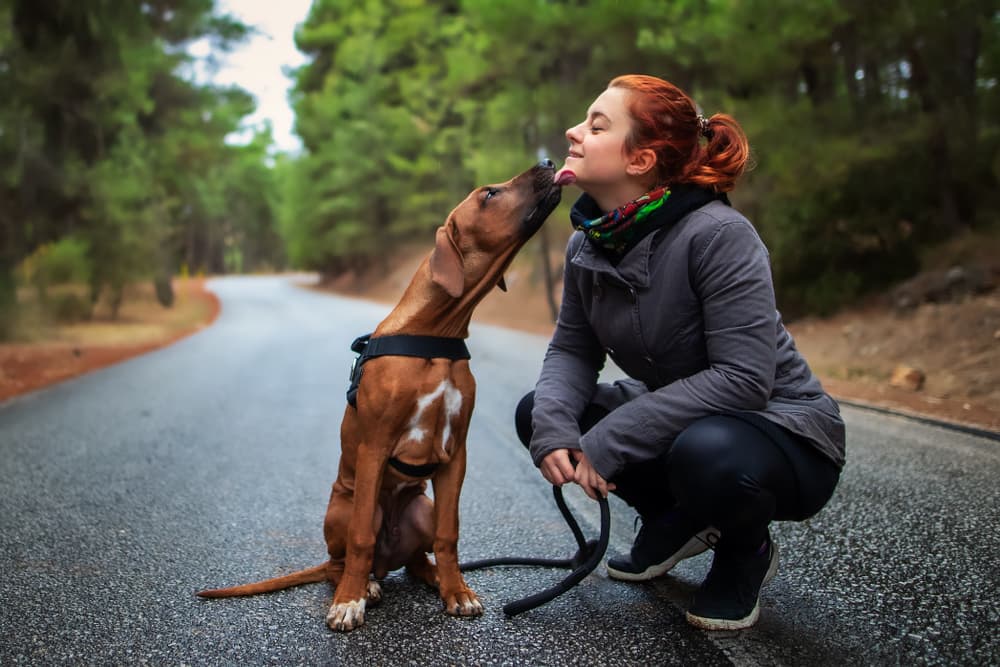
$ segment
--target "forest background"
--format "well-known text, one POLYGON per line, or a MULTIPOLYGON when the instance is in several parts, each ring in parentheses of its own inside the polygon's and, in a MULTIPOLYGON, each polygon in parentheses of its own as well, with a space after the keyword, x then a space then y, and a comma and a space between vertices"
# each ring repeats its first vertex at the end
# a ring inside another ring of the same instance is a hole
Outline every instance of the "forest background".
MULTIPOLYGON (((231 139, 255 105, 246 90, 196 81, 189 44, 207 37, 218 54, 234 47, 254 29, 216 11, 212 0, 0 0, 0 339, 16 339, 28 300, 59 321, 89 318, 102 298, 116 311, 129 284, 152 281, 163 305, 173 302, 172 276, 305 269, 331 279, 349 272, 387 271, 397 250, 430 237, 452 206, 478 184, 505 180, 545 155, 560 163, 567 149, 563 130, 579 121, 589 103, 616 74, 638 72, 661 75, 689 91, 705 113, 726 112, 740 120, 751 140, 755 164, 732 198, 754 223, 770 247, 779 302, 787 318, 829 313, 915 274, 938 247, 962 238, 967 248, 996 248, 1000 226, 1000 13, 992 0, 809 0, 521 0, 315 0, 294 36, 308 62, 296 70, 292 101, 302 149, 290 155, 276 150, 266 125, 244 144, 231 139), (59 290, 63 284, 85 285, 87 290, 59 290)), ((562 246, 568 234, 566 199, 536 241, 547 285, 557 280, 562 246)), ((990 287, 995 265, 971 280, 990 287)))

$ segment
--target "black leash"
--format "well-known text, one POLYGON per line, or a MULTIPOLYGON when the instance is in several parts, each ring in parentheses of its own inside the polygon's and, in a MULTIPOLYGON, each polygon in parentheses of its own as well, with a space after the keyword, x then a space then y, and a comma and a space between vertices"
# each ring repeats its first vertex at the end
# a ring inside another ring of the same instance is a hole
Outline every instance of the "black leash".
POLYGON ((607 549, 610 535, 610 512, 607 498, 598 497, 601 514, 600 534, 598 540, 587 541, 578 523, 569 510, 559 486, 552 486, 554 499, 563 517, 571 529, 578 546, 577 554, 567 559, 555 559, 504 557, 480 560, 460 564, 460 570, 467 571, 497 566, 536 566, 560 568, 569 568, 573 571, 556 585, 537 593, 504 605, 503 610, 507 616, 513 616, 535 608, 550 601, 571 589, 595 569, 602 559, 607 549))

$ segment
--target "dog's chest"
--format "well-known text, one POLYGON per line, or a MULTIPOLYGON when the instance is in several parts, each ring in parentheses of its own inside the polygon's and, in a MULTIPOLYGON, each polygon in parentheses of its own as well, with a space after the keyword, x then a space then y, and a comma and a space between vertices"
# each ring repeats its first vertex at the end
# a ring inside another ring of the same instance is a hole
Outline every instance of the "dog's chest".
POLYGON ((417 397, 412 408, 412 412, 396 448, 395 456, 403 456, 409 460, 419 460, 424 462, 447 461, 454 451, 454 438, 463 411, 464 395, 449 379, 445 378, 433 388, 417 397))

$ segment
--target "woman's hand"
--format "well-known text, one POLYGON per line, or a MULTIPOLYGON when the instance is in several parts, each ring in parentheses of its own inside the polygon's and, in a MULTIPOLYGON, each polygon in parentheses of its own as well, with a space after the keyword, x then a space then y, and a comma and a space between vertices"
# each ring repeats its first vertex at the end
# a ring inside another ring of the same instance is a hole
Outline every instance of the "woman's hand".
POLYGON ((541 472, 544 478, 552 484, 556 486, 561 486, 566 483, 573 481, 575 472, 570 456, 570 449, 555 449, 543 458, 540 467, 541 472))
POLYGON ((583 452, 574 450, 573 454, 577 464, 575 472, 574 481, 580 485, 588 496, 595 500, 600 496, 606 498, 609 492, 615 490, 616 485, 608 482, 594 469, 589 460, 583 452))

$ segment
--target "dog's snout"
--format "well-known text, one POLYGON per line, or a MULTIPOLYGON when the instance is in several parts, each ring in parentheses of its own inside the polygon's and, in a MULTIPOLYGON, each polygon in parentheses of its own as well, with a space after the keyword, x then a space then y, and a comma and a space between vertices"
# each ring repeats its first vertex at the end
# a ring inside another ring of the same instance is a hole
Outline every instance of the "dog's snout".
POLYGON ((542 193, 547 192, 551 189, 556 166, 550 158, 543 158, 524 175, 530 177, 533 183, 533 190, 537 193, 542 193))

